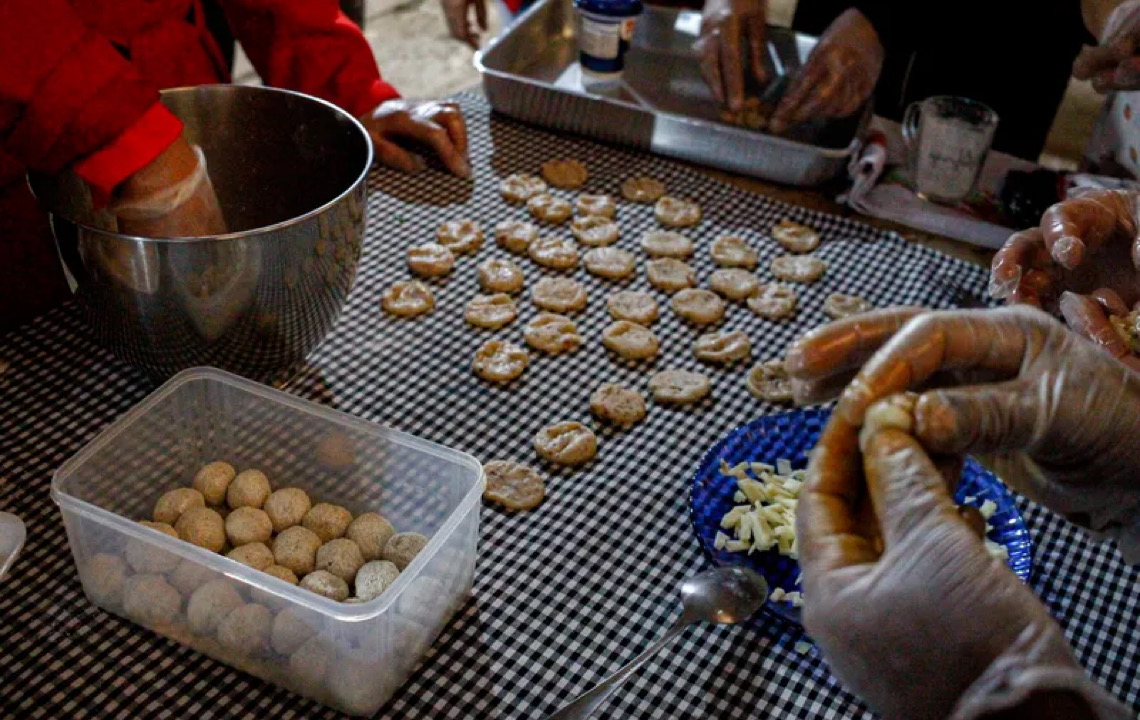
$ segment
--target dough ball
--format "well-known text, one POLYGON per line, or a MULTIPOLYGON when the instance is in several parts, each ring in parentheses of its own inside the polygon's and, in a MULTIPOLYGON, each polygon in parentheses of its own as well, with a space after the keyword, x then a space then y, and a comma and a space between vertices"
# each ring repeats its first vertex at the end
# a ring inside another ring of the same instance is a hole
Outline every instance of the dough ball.
POLYGON ((366 562, 381 559, 385 545, 395 533, 395 529, 387 519, 377 513, 363 513, 353 520, 346 531, 345 536, 357 544, 366 562))
POLYGON ((334 652, 330 643, 324 638, 320 636, 315 636, 306 641, 290 655, 288 665, 289 672, 296 687, 309 694, 318 693, 323 693, 325 686, 325 678, 334 657, 334 652))
POLYGON ((290 655, 312 638, 317 635, 317 631, 302 619, 298 611, 293 608, 288 608, 279 612, 273 622, 271 634, 271 644, 274 650, 283 655, 290 655))
POLYGON ((100 553, 93 556, 86 569, 87 581, 85 588, 95 603, 108 606, 117 606, 122 598, 122 591, 127 573, 127 566, 123 559, 118 556, 104 553, 100 553))
POLYGON ((269 609, 259 604, 249 603, 232 610, 218 625, 217 638, 223 648, 232 653, 257 657, 268 654, 273 617, 269 609))
POLYGON ((348 583, 353 582, 357 572, 365 562, 360 549, 351 539, 339 538, 327 542, 318 549, 316 559, 316 569, 327 571, 348 583))
POLYGON ((319 503, 311 508, 305 515, 302 522, 303 526, 313 532, 324 542, 343 537, 353 518, 351 512, 343 507, 327 503, 319 503))
POLYGON ((278 533, 301 523, 305 515, 312 507, 310 499, 306 492, 298 488, 283 488, 272 493, 265 502, 263 508, 271 520, 273 532, 278 533))
POLYGON ((240 546, 227 553, 227 557, 254 569, 263 571, 275 563, 275 554, 263 543, 257 542, 240 546))
POLYGON ((272 550, 276 564, 283 566, 293 571, 298 577, 302 577, 314 570, 317 550, 322 544, 320 537, 310 530, 302 526, 295 526, 285 530, 274 539, 272 550))
POLYGON ((268 543, 273 533, 273 525, 268 514, 264 510, 248 506, 243 506, 235 509, 227 515, 224 521, 227 538, 232 546, 236 548, 252 543, 268 543))
POLYGON ((266 568, 264 572, 288 583, 292 585, 298 585, 299 580, 296 574, 290 569, 282 565, 274 564, 266 568))
POLYGON ((230 484, 227 490, 227 504, 232 509, 243 507, 261 508, 271 492, 270 482, 266 475, 258 470, 247 470, 238 474, 230 484))
POLYGON ((191 631, 199 635, 213 635, 223 620, 234 610, 245 603, 231 581, 223 579, 216 579, 200 587, 191 595, 187 607, 187 615, 191 631))
MULTIPOLYGON (((173 571, 179 563, 179 558, 171 552, 156 546, 145 540, 131 538, 126 541, 124 553, 127 564, 135 571, 141 573, 165 573, 173 571)), ((168 524, 160 522, 141 521, 140 524, 163 533, 174 538, 178 538, 178 533, 168 524)))
POLYGON ((122 588, 123 597, 122 602, 124 612, 137 623, 150 627, 160 624, 173 622, 180 613, 182 600, 177 590, 167 582, 163 576, 155 574, 139 574, 126 579, 122 588))
POLYGON ((385 545, 383 557, 394 564, 401 571, 405 570, 416 556, 428 543, 428 538, 417 532, 406 532, 393 535, 385 545))
POLYGON ((376 598, 395 582, 401 570, 392 562, 383 560, 369 562, 362 566, 357 573, 355 583, 356 597, 365 602, 376 598))
POLYGON ((174 525, 182 514, 191 507, 202 507, 206 505, 202 493, 191 488, 179 488, 163 494, 157 501, 154 508, 153 517, 155 522, 174 525))
POLYGON ((175 525, 175 529, 182 540, 214 552, 220 552, 226 543, 226 536, 224 522, 220 514, 213 509, 202 507, 194 507, 184 512, 175 525))
POLYGON ((236 476, 236 472, 232 465, 223 461, 214 461, 201 468, 195 476, 192 483, 194 489, 201 493, 208 505, 217 506, 224 503, 228 486, 236 476))
POLYGON ((317 570, 304 576, 300 583, 300 587, 322 596, 340 602, 346 600, 349 595, 348 584, 342 579, 324 570, 317 570))
POLYGON ((213 571, 193 561, 187 560, 182 560, 169 578, 169 582, 185 597, 189 597, 199 588, 216 578, 217 574, 213 571))

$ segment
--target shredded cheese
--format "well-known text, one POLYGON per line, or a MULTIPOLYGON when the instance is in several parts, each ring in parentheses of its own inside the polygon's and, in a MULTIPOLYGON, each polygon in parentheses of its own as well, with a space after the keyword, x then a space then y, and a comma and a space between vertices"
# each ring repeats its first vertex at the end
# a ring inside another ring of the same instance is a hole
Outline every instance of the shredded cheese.
POLYGON ((742 462, 731 467, 722 460, 720 470, 724 476, 736 478, 738 489, 734 496, 736 503, 722 519, 721 529, 732 532, 732 537, 719 532, 713 543, 716 549, 734 552, 761 552, 776 548, 780 554, 794 559, 799 556, 795 533, 795 516, 799 492, 803 482, 803 471, 793 471, 788 460, 779 459, 776 468, 766 464, 742 462))

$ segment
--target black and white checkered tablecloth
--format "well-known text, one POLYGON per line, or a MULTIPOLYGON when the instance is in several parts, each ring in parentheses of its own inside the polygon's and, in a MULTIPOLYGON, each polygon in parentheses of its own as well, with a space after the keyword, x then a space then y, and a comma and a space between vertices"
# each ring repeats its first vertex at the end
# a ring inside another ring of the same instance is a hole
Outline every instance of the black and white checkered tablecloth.
MULTIPOLYGON (((830 292, 858 293, 879 305, 902 303, 947 307, 949 300, 928 278, 931 266, 982 294, 984 272, 857 223, 785 206, 722 184, 677 163, 576 139, 563 139, 490 116, 483 100, 465 98, 477 178, 473 185, 432 171, 413 178, 378 170, 371 180, 366 244, 356 286, 332 335, 286 388, 299 395, 491 459, 535 460, 530 438, 543 425, 566 419, 589 420, 588 395, 602 381, 619 381, 644 390, 653 368, 699 368, 690 348, 696 333, 665 308, 656 328, 664 350, 655 363, 618 362, 600 346, 605 296, 617 287, 648 288, 638 238, 655 225, 649 206, 620 205, 621 243, 640 257, 637 279, 619 284, 574 272, 590 289, 590 306, 576 320, 587 341, 580 351, 560 358, 535 357, 523 378, 505 389, 480 383, 468 370, 472 351, 489 336, 521 340, 521 326, 537 312, 524 300, 518 322, 500 332, 479 331, 463 323, 462 308, 476 291, 475 263, 506 254, 490 240, 475 258, 462 258, 452 276, 435 283, 437 309, 424 319, 396 321, 380 312, 379 295, 392 281, 406 277, 405 248, 429 240, 442 219, 473 217, 488 230, 498 221, 525 214, 498 199, 498 179, 512 172, 534 171, 550 156, 576 156, 590 167, 588 190, 615 194, 621 178, 649 173, 704 206, 706 220, 688 235, 698 241, 694 266, 703 285, 711 272, 707 246, 719 233, 741 231, 761 250, 761 276, 779 249, 765 234, 774 221, 789 216, 822 230, 826 242, 816 253, 831 265, 822 282, 802 288, 800 309, 793 322, 762 321, 740 306, 730 307, 724 326, 748 331, 757 360, 777 356, 796 334, 824 322, 821 303, 830 292)), ((757 402, 747 392, 742 368, 714 371, 713 399, 687 411, 652 406, 647 420, 628 431, 599 430, 600 458, 582 471, 550 473, 547 501, 533 513, 511 515, 485 508, 474 592, 413 675, 381 713, 385 718, 541 718, 633 656, 667 627, 677 613, 676 586, 705 565, 687 522, 687 481, 703 451, 729 429, 778 408, 757 402)), ((93 608, 81 593, 59 514, 48 496, 53 469, 151 390, 143 376, 95 347, 69 307, 63 308, 0 340, 0 357, 12 364, 0 377, 0 509, 16 513, 29 525, 29 543, 0 592, 0 714, 23 718, 332 717, 331 712, 93 608)), ((768 619, 745 627, 693 629, 617 694, 601 718, 849 718, 870 713, 831 678, 817 650, 794 652, 802 632, 768 619)), ((1096 545, 1052 515, 1023 502, 1035 548, 1034 587, 1064 626, 1086 668, 1115 695, 1140 707, 1140 595, 1136 572, 1121 564, 1112 547, 1096 545)), ((521 259, 530 287, 544 272, 521 259)))

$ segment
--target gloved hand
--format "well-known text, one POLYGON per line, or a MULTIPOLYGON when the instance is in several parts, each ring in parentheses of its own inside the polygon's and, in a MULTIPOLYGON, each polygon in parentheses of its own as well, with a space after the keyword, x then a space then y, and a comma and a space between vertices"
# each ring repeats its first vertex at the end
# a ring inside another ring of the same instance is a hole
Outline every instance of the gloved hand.
POLYGON ((181 136, 152 162, 132 175, 118 187, 108 209, 116 216, 119 231, 123 234, 153 238, 199 237, 226 233, 226 225, 201 151, 181 136))
POLYGON ((995 256, 991 269, 990 292, 994 298, 1061 311, 1071 329, 1091 339, 1112 355, 1134 368, 1140 369, 1140 362, 1108 322, 1108 315, 1124 316, 1140 299, 1140 224, 1138 217, 1139 195, 1121 191, 1095 191, 1081 197, 1056 204, 1046 211, 1039 227, 1015 234, 995 256))
POLYGON ((1140 375, 1119 364, 1041 312, 1024 306, 982 311, 923 312, 913 309, 890 309, 845 319, 810 332, 791 346, 785 361, 797 398, 817 400, 861 367, 842 395, 826 434, 833 442, 816 464, 838 477, 857 477, 860 469, 855 439, 869 404, 898 392, 936 387, 920 396, 914 412, 914 434, 928 451, 947 455, 972 454, 1016 490, 1086 528, 1118 539, 1123 557, 1129 562, 1140 562, 1140 456, 1133 450, 1140 433, 1140 375))
MULTIPOLYGON (((1086 12, 1086 22, 1101 41, 1097 47, 1084 47, 1073 64, 1073 76, 1081 80, 1091 80, 1094 89, 1100 92, 1140 89, 1140 31, 1140 0, 1126 0, 1116 5, 1106 19, 1091 17, 1086 12), (1096 25, 1102 23, 1104 27, 1097 32, 1096 25)), ((1090 3, 1094 6, 1105 6, 1107 3, 1090 3)))
POLYGON ((471 171, 467 156, 468 142, 465 121, 457 104, 449 102, 415 102, 403 100, 390 100, 381 104, 371 113, 359 119, 371 136, 377 160, 384 165, 412 173, 417 172, 424 167, 422 160, 407 149, 409 143, 427 148, 434 152, 449 171, 460 177, 470 177, 471 171))
POLYGON ((797 526, 804 591, 804 625, 823 652, 834 674, 888 720, 959 720, 1006 717, 1066 720, 1128 718, 1128 711, 1086 678, 1049 612, 1001 561, 990 556, 975 531, 962 519, 939 470, 912 436, 890 428, 866 437, 861 460, 855 429, 836 416, 828 425, 814 453, 798 505, 797 526), (877 528, 867 525, 860 504, 874 505, 877 528))
POLYGON ((770 129, 777 134, 787 128, 817 118, 845 117, 855 112, 870 96, 878 80, 884 59, 885 51, 873 26, 861 12, 852 8, 840 15, 825 31, 789 90, 779 104, 770 121, 770 129))
POLYGON ((486 32, 488 28, 486 0, 441 0, 441 4, 450 33, 452 37, 464 41, 474 49, 478 49, 480 40, 479 31, 486 32), (475 24, 471 20, 472 11, 475 19, 475 24))
POLYGON ((702 74, 717 101, 738 112, 743 103, 745 77, 742 65, 742 53, 746 43, 750 54, 750 70, 758 82, 766 82, 767 74, 764 63, 766 38, 767 0, 707 0, 703 8, 700 35, 694 46, 699 55, 702 74))

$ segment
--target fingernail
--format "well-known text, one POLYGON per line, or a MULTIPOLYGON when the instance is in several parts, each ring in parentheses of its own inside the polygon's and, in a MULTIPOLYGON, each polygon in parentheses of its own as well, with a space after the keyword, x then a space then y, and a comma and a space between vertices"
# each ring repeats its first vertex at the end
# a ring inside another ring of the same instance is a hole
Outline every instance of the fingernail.
POLYGON ((464 178, 469 178, 472 174, 472 168, 468 160, 464 158, 460 160, 457 169, 460 176, 464 178))
POLYGON ((988 290, 991 297, 995 299, 1004 299, 1010 296, 1017 287, 1020 282, 1021 276, 1021 272, 1020 268, 1016 268, 1008 278, 1001 278, 995 273, 991 273, 988 290))
POLYGON ((1053 253, 1054 259, 1066 268, 1072 270, 1081 262, 1085 248, 1084 243, 1078 238, 1071 236, 1066 236, 1061 238, 1054 244, 1053 253))

